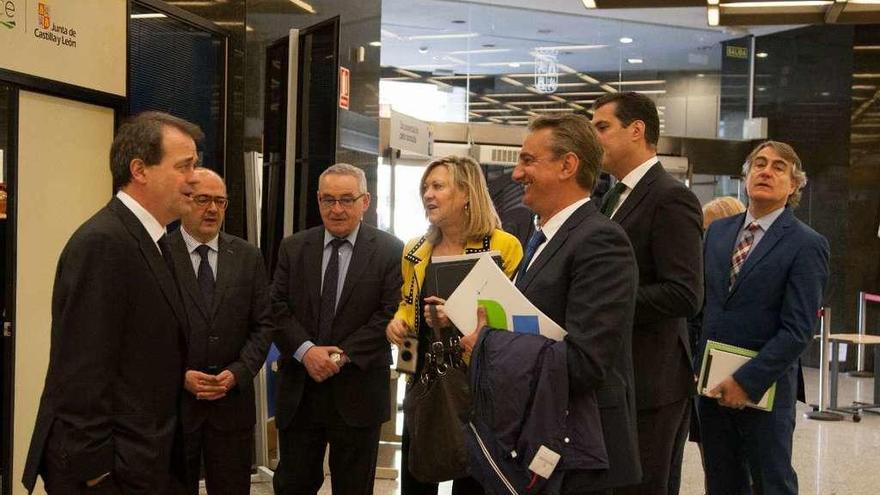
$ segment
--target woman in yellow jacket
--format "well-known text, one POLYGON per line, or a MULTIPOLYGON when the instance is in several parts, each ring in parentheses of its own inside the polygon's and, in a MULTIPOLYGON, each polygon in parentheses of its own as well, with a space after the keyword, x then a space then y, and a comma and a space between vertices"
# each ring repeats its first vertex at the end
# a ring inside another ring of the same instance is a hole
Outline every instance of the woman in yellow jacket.
MULTIPOLYGON (((422 354, 427 344, 426 336, 432 331, 429 327, 447 327, 451 325, 442 310, 445 301, 436 297, 425 298, 422 292, 425 275, 432 257, 467 254, 489 251, 501 252, 503 270, 509 277, 513 276, 523 256, 522 246, 514 236, 501 230, 500 220, 492 204, 483 174, 478 164, 468 157, 448 156, 429 163, 422 177, 421 188, 423 206, 430 225, 426 235, 409 241, 403 251, 402 268, 403 283, 399 308, 385 331, 390 342, 401 345, 406 336, 420 336, 422 354), (433 304, 437 317, 433 321, 429 309, 433 304)), ((407 468, 408 446, 408 432, 404 431, 402 451, 402 475, 401 486, 403 495, 436 494, 437 484, 422 483, 412 478, 407 468)), ((470 478, 454 482, 453 493, 479 493, 483 490, 470 478)))

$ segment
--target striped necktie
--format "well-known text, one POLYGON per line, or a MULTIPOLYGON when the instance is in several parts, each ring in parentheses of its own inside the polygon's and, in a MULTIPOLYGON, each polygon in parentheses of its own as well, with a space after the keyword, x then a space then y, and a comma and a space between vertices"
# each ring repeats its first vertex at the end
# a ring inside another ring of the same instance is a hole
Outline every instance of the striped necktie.
POLYGON ((751 249, 754 243, 755 232, 762 227, 756 222, 751 222, 746 228, 741 240, 736 246, 732 258, 732 264, 730 274, 729 290, 733 287, 737 277, 748 256, 751 249))

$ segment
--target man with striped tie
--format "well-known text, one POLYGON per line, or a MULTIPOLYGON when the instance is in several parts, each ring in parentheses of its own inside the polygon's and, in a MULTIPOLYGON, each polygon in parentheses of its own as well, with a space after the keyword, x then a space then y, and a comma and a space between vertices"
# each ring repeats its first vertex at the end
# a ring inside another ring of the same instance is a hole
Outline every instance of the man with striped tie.
POLYGON ((758 351, 757 355, 708 393, 712 397, 700 397, 699 411, 709 494, 751 494, 750 477, 759 493, 794 494, 798 492, 796 474, 791 464, 792 438, 796 415, 795 404, 802 386, 799 357, 810 342, 829 273, 829 249, 827 240, 793 215, 807 179, 801 161, 791 146, 780 142, 768 141, 759 145, 748 157, 744 169, 749 205, 747 212, 712 223, 707 232, 704 249, 706 297, 699 357, 708 339, 758 351), (777 384, 772 411, 743 407, 749 402, 757 403, 773 383, 777 384))

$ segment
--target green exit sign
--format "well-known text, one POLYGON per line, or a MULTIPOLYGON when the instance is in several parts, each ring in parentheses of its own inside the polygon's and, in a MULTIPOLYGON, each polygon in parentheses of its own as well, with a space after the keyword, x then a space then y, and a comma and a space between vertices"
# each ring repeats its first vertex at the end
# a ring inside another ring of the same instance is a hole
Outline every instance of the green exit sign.
POLYGON ((748 59, 748 48, 744 47, 728 45, 726 48, 726 53, 727 57, 731 58, 748 59))

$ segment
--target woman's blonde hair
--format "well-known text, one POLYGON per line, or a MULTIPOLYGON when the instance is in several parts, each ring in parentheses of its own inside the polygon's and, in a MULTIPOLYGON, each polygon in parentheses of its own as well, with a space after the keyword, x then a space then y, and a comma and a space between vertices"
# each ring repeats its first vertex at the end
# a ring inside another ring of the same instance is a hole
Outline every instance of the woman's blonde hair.
MULTIPOLYGON (((464 232, 466 241, 477 241, 492 234, 495 229, 501 228, 501 222, 490 198, 484 176, 478 163, 469 157, 450 155, 433 161, 428 164, 421 178, 420 192, 423 198, 426 188, 426 181, 433 169, 439 166, 445 166, 450 173, 452 185, 457 189, 465 193, 467 200, 465 207, 466 222, 464 232)), ((438 227, 430 224, 427 234, 427 240, 431 243, 436 245, 442 238, 442 233, 438 227)))
POLYGON ((731 196, 722 196, 714 199, 703 206, 704 227, 708 227, 714 221, 741 213, 746 209, 743 203, 731 196))

